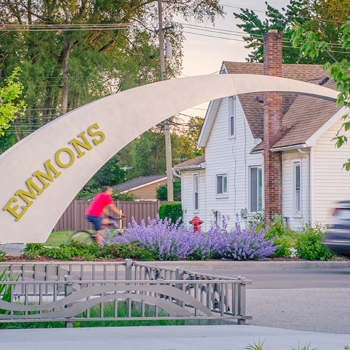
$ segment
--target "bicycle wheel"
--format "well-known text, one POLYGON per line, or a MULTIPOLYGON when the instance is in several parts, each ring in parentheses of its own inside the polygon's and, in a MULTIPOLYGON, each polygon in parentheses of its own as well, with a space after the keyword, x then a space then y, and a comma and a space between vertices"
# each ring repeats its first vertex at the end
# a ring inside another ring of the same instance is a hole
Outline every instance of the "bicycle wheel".
POLYGON ((94 234, 90 233, 89 231, 83 230, 77 230, 79 231, 75 231, 70 237, 68 241, 68 243, 73 242, 71 241, 76 241, 81 243, 88 244, 95 242, 95 239, 94 234))

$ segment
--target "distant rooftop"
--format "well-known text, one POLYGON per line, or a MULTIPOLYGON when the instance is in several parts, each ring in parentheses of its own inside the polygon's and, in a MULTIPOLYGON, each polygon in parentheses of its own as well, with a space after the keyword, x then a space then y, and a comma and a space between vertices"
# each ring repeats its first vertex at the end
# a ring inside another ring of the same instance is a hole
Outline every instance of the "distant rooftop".
POLYGON ((115 186, 113 186, 113 188, 117 188, 121 192, 128 191, 132 189, 144 186, 167 178, 165 174, 162 175, 141 176, 136 178, 135 178, 122 183, 115 186))

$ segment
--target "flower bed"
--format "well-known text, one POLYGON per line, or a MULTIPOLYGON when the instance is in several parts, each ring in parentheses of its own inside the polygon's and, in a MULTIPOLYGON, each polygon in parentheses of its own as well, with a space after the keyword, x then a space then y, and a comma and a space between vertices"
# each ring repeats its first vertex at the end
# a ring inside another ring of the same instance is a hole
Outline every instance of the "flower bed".
POLYGON ((116 243, 132 243, 148 250, 160 260, 181 260, 185 259, 192 260, 215 259, 242 260, 257 260, 264 259, 273 254, 277 247, 273 246, 274 238, 270 239, 265 239, 265 230, 256 231, 256 227, 242 229, 238 221, 233 230, 227 230, 227 224, 224 217, 221 226, 216 224, 206 233, 198 232, 194 232, 192 227, 187 228, 182 224, 172 223, 167 219, 149 219, 147 224, 143 221, 140 226, 132 218, 132 223, 124 231, 123 235, 116 237, 112 240, 116 243))

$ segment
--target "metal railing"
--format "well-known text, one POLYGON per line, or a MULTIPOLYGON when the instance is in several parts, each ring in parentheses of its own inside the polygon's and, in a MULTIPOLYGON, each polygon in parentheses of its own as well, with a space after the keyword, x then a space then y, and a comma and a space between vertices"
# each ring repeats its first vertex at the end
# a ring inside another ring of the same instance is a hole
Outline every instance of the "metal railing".
POLYGON ((16 280, 6 279, 0 283, 10 290, 10 297, 7 302, 0 297, 0 323, 13 322, 65 321, 68 328, 77 321, 178 320, 233 320, 242 325, 251 317, 246 315, 246 285, 252 282, 243 278, 231 278, 185 271, 180 267, 171 270, 127 260, 119 263, 93 263, 89 262, 75 263, 33 263, 29 264, 5 263, 0 266, 0 274, 5 268, 7 277, 13 276, 16 280))

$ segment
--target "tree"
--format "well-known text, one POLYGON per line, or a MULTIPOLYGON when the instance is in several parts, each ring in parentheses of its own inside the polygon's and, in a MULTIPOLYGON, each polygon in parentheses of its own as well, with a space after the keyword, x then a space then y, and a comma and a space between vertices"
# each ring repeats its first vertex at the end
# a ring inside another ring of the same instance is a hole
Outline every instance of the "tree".
MULTIPOLYGON (((117 156, 120 161, 120 167, 124 167, 128 169, 126 177, 130 179, 140 176, 156 175, 161 174, 165 174, 166 170, 165 155, 165 146, 163 130, 163 126, 160 125, 147 131, 130 143, 119 152, 117 156)), ((186 122, 179 119, 173 119, 171 123, 172 161, 174 165, 197 156, 203 154, 203 149, 198 148, 198 139, 201 127, 203 123, 203 119, 199 117, 192 117, 186 122)))
MULTIPOLYGON (((68 111, 107 95, 136 86, 160 80, 159 51, 157 37, 154 32, 158 22, 157 0, 68 0, 64 1, 24 0, 19 1, 1 0, 0 25, 6 25, 7 31, 2 31, 0 38, 0 63, 6 76, 17 65, 21 65, 24 77, 24 90, 29 113, 18 121, 17 130, 13 129, 18 139, 68 111)), ((164 17, 164 25, 170 25, 176 15, 186 19, 193 17, 200 22, 207 18, 212 21, 224 12, 218 0, 164 1, 163 7, 164 17)), ((181 25, 174 25, 174 28, 166 32, 167 38, 172 42, 173 58, 167 63, 167 76, 171 78, 180 72, 182 60, 182 46, 183 38, 181 25)))
POLYGON ((102 188, 102 186, 113 186, 125 181, 125 171, 119 167, 117 157, 114 156, 108 161, 104 165, 88 182, 84 187, 82 191, 90 191, 102 188))
MULTIPOLYGON (((198 141, 200 133, 204 120, 204 119, 197 116, 194 117, 190 117, 185 125, 180 124, 180 128, 175 128, 176 132, 175 133, 178 137, 174 141, 174 155, 173 157, 175 164, 195 157, 203 154, 205 149, 198 147, 198 141)), ((176 122, 174 122, 174 129, 176 126, 176 122)))
MULTIPOLYGON (((167 184, 163 185, 160 185, 156 190, 157 193, 156 198, 161 201, 167 201, 168 196, 167 195, 167 184)), ((174 181, 173 192, 174 201, 181 201, 181 182, 178 178, 174 181)))
MULTIPOLYGON (((267 4, 266 18, 263 22, 253 10, 245 9, 241 9, 241 13, 233 13, 236 19, 240 19, 243 23, 237 26, 250 35, 243 38, 248 44, 245 47, 252 50, 248 55, 247 62, 263 62, 263 36, 271 29, 276 29, 283 34, 283 40, 282 55, 283 63, 287 64, 296 63, 324 63, 328 60, 326 54, 319 55, 316 59, 312 59, 308 56, 299 56, 296 48, 292 46, 291 39, 293 32, 293 28, 296 22, 308 25, 310 18, 309 14, 310 10, 310 0, 291 0, 288 6, 280 11, 267 4)), ((336 34, 335 27, 330 33, 336 34)))
MULTIPOLYGON (((293 45, 300 48, 300 55, 314 59, 318 58, 322 54, 328 54, 328 61, 323 68, 329 72, 329 77, 335 80, 335 86, 339 93, 337 100, 337 105, 350 107, 350 79, 349 75, 350 65, 349 57, 350 49, 350 22, 343 22, 348 20, 350 13, 350 3, 340 0, 319 0, 310 13, 310 20, 307 25, 297 24, 294 28, 293 37, 293 45), (339 30, 336 35, 330 35, 333 33, 330 27, 339 30)), ((343 116, 344 123, 334 139, 337 147, 340 147, 347 142, 349 138, 341 132, 350 130, 350 119, 349 114, 343 116)), ((350 171, 350 158, 343 166, 346 170, 350 171)))
POLYGON ((23 90, 23 86, 18 77, 20 72, 20 68, 15 68, 8 78, 5 79, 5 86, 0 88, 0 136, 4 136, 4 130, 9 129, 10 123, 18 117, 24 110, 26 106, 23 100, 18 99, 21 94, 23 90))

